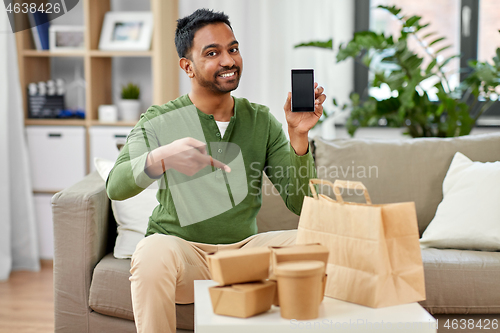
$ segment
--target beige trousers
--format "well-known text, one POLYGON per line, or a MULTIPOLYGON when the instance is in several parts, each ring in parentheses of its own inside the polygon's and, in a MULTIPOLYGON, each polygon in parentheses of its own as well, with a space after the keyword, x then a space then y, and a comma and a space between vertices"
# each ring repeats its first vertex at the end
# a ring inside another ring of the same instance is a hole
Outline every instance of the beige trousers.
POLYGON ((138 333, 146 332, 151 333, 161 332, 176 333, 176 325, 175 304, 189 304, 194 302, 194 280, 211 279, 205 258, 205 254, 224 250, 268 246, 283 246, 295 244, 296 230, 276 231, 258 234, 234 244, 215 245, 190 242, 175 236, 156 234, 147 237, 140 241, 133 255, 131 265, 131 289, 133 309, 136 327, 138 333))

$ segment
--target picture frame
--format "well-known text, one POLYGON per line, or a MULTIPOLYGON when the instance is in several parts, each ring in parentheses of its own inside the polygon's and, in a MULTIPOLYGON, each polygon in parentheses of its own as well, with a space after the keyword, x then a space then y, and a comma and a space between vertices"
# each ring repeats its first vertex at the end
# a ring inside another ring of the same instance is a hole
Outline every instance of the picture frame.
POLYGON ((110 11, 105 14, 99 42, 99 49, 110 51, 150 51, 153 25, 153 17, 152 12, 118 12, 110 11))
POLYGON ((54 52, 83 51, 85 46, 84 41, 84 26, 51 25, 49 28, 49 51, 54 52))

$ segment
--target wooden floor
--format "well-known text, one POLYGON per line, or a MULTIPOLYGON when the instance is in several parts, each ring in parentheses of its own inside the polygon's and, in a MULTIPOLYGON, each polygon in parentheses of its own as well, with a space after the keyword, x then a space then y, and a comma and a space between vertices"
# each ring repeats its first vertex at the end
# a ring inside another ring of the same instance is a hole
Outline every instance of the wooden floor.
MULTIPOLYGON (((52 261, 42 261, 41 272, 36 272, 20 271, 12 272, 8 281, 0 282, 0 333, 54 333, 54 312, 53 289, 53 270, 52 261)), ((192 333, 192 331, 178 329, 176 333, 192 333)))
POLYGON ((54 332, 54 314, 53 291, 53 270, 51 261, 42 261, 42 267, 40 272, 18 271, 12 272, 8 281, 0 282, 0 333, 43 333, 54 332))

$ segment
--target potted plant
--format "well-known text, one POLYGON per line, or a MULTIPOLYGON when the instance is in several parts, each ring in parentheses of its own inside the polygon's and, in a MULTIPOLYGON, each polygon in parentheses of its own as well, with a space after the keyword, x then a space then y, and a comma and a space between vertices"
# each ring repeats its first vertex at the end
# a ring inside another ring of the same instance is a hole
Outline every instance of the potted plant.
MULTIPOLYGON (((449 137, 469 134, 478 119, 498 98, 496 91, 500 85, 500 48, 498 48, 492 64, 485 62, 469 61, 470 73, 458 88, 452 89, 449 83, 449 72, 446 67, 452 59, 459 57, 457 54, 443 59, 440 54, 451 46, 443 46, 444 37, 436 37, 435 33, 424 30, 430 24, 421 24, 421 16, 406 16, 401 14, 401 9, 394 6, 378 6, 378 8, 389 11, 401 24, 400 37, 371 31, 356 32, 352 40, 345 45, 341 45, 337 54, 337 62, 352 58, 368 67, 373 74, 373 80, 369 83, 369 87, 380 87, 386 84, 392 92, 390 98, 379 100, 373 97, 362 100, 358 93, 350 94, 351 103, 342 107, 350 110, 350 115, 345 125, 352 136, 360 126, 377 126, 381 124, 392 127, 406 127, 409 135, 413 137, 449 137), (437 91, 437 101, 430 99, 427 91, 421 88, 422 82, 432 77, 436 78, 438 82, 434 85, 437 91), (408 47, 408 38, 415 38, 419 46, 423 48, 430 61, 428 65, 423 66, 424 59, 408 47)), ((324 42, 308 42, 295 47, 310 46, 332 48, 324 42)))
POLYGON ((127 85, 122 85, 121 95, 121 99, 119 103, 120 116, 120 120, 125 121, 137 121, 141 113, 140 111, 141 107, 139 99, 140 94, 140 90, 139 86, 132 83, 128 83, 127 85))

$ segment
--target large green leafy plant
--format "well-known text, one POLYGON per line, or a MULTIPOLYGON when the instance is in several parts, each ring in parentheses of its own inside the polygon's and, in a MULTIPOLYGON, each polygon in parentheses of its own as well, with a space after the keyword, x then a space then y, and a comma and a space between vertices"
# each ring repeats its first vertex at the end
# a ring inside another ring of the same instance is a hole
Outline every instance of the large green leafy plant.
MULTIPOLYGON (((395 127, 406 126, 408 134, 414 137, 449 137, 469 134, 478 118, 491 106, 498 97, 494 91, 500 84, 500 48, 496 50, 496 55, 493 59, 493 63, 469 61, 470 73, 458 88, 452 89, 449 82, 450 73, 446 69, 451 60, 460 56, 441 57, 442 53, 452 45, 443 45, 445 37, 436 37, 436 32, 427 32, 430 24, 421 24, 421 16, 405 16, 401 14, 401 9, 394 6, 377 6, 391 13, 401 24, 399 37, 388 34, 365 31, 355 33, 353 39, 346 44, 340 46, 337 56, 337 62, 352 58, 363 63, 373 73, 370 87, 380 87, 385 84, 391 89, 391 98, 380 100, 370 97, 362 101, 358 94, 354 93, 350 95, 351 103, 346 105, 351 112, 346 125, 351 136, 360 126, 377 126, 381 120, 388 126, 395 127), (430 100, 428 92, 422 88, 422 82, 434 76, 438 81, 435 85, 438 101, 430 100), (428 65, 423 66, 424 58, 408 47, 409 38, 415 38, 429 59, 428 65)), ((307 46, 324 47, 325 42, 309 42, 295 47, 307 46)))

